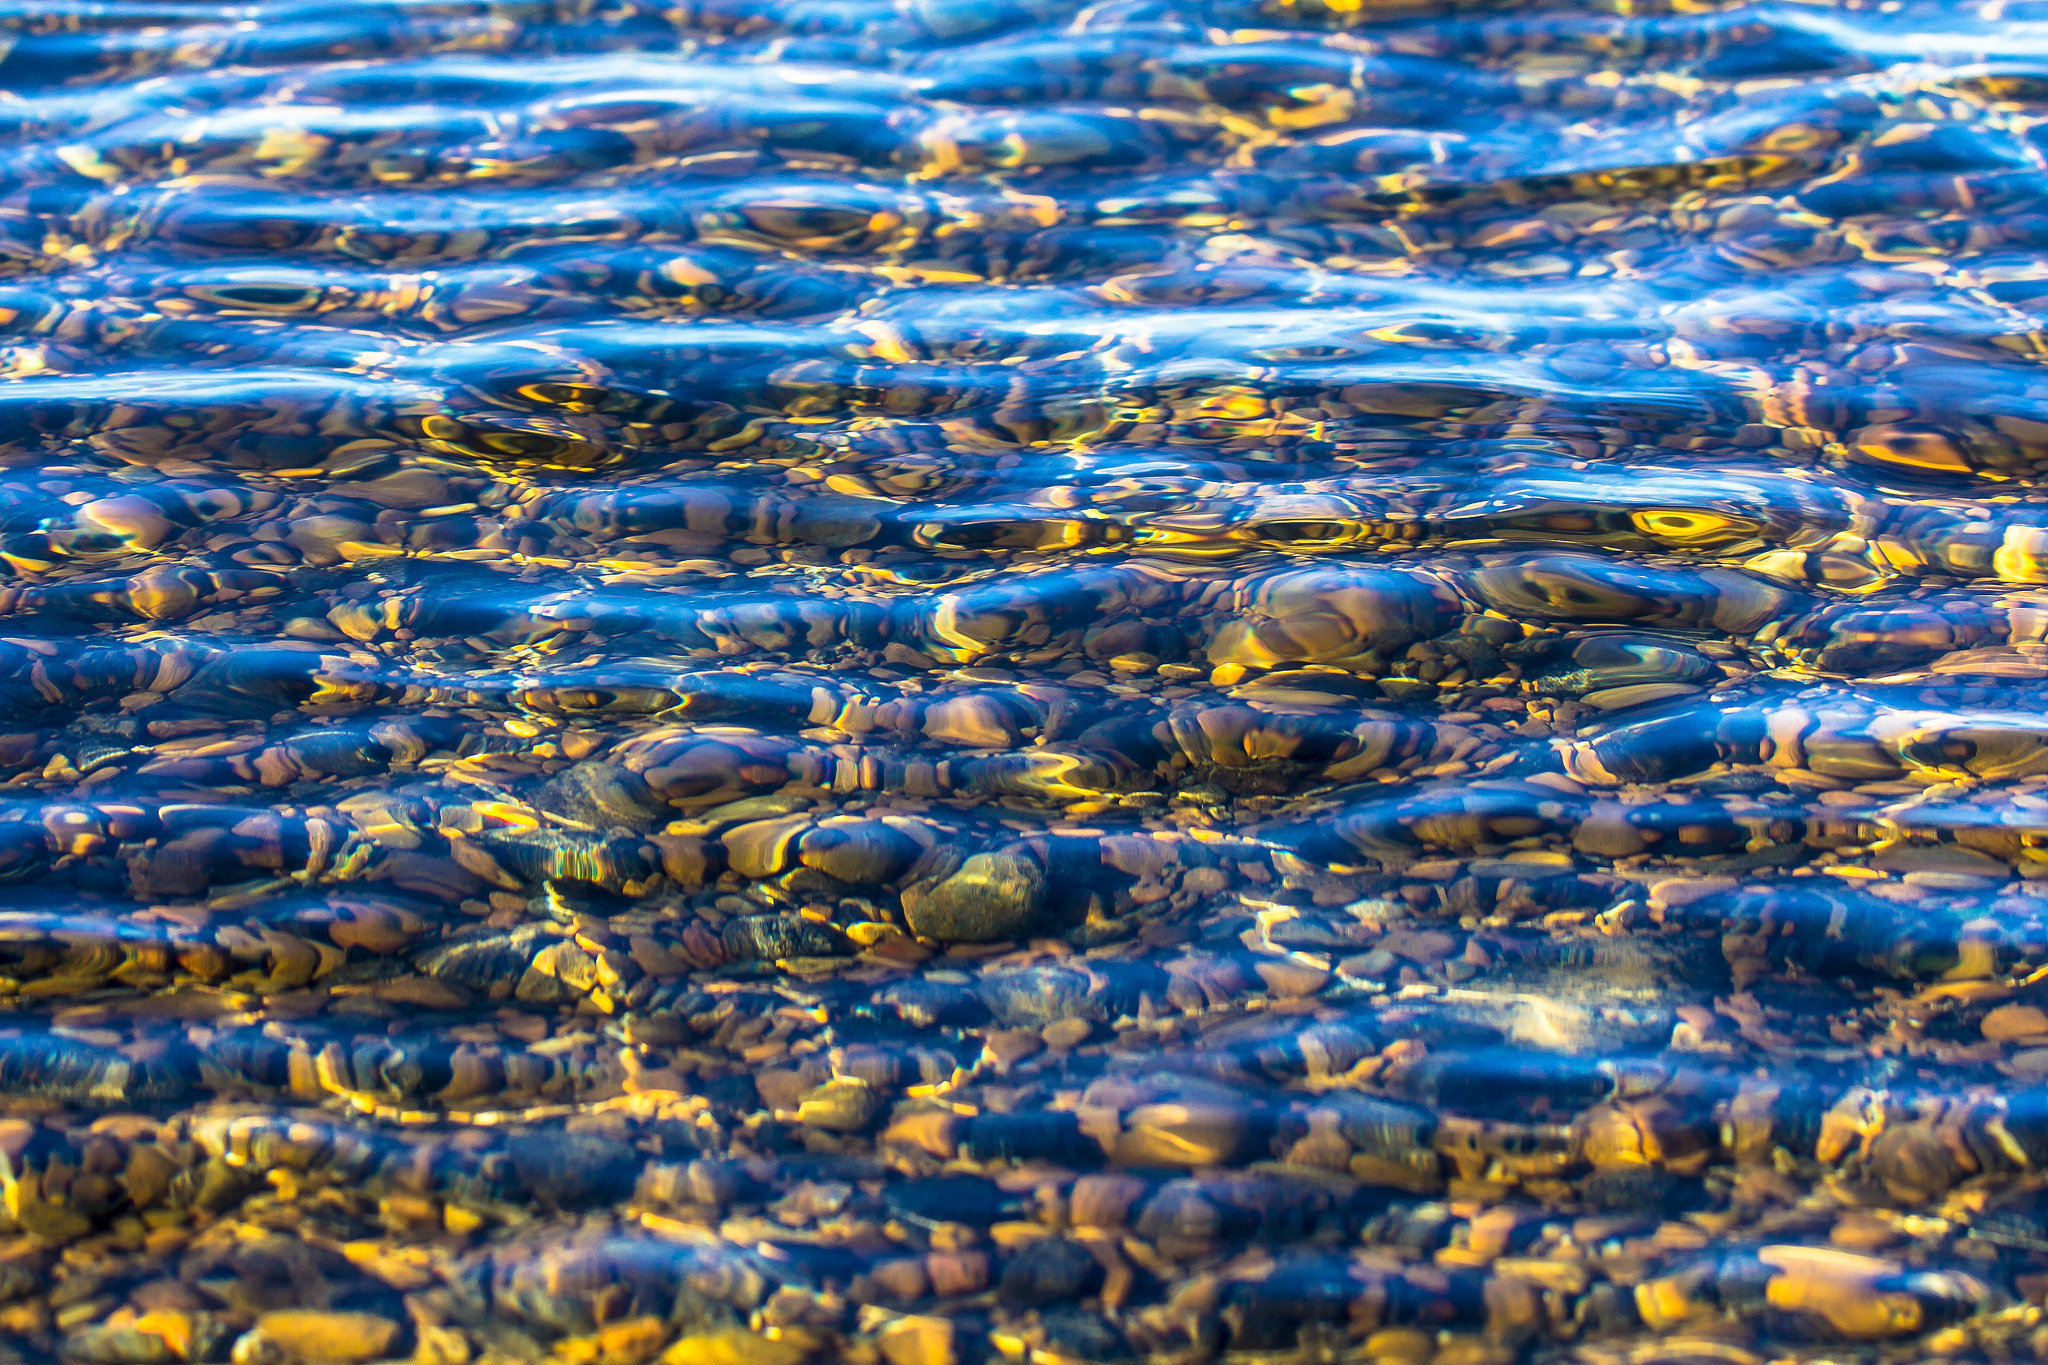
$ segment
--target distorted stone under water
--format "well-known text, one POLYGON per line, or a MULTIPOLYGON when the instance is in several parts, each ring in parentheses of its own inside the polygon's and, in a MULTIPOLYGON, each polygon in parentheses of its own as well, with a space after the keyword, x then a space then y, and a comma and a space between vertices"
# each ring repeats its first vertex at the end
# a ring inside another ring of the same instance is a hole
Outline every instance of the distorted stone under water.
POLYGON ((0 57, 0 1365, 1745 1365, 2048 1358, 2048 5, 2034 0, 589 0, 3 0, 0 57))

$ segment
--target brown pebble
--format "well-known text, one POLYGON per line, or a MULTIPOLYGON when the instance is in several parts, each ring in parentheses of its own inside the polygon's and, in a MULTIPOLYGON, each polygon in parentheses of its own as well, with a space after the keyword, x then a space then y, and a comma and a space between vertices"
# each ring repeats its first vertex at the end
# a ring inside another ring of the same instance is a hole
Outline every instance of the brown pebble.
POLYGON ((1988 1011, 1980 1024, 1984 1038, 2001 1041, 2048 1035, 2048 1012, 2036 1006, 2009 1004, 1988 1011))
POLYGON ((988 1285, 990 1271, 988 1255, 984 1252, 968 1250, 929 1253, 925 1260, 925 1267, 933 1292, 942 1298, 979 1292, 988 1285))
POLYGON ((856 1132, 866 1127, 881 1106, 882 1096, 876 1087, 856 1078, 837 1077, 805 1093, 796 1108, 796 1119, 806 1125, 835 1132, 856 1132))
POLYGON ((900 1258, 880 1262, 867 1272, 867 1279, 877 1288, 892 1298, 906 1302, 923 1297, 930 1287, 924 1261, 916 1258, 900 1258))
POLYGON ((427 1010, 453 1010, 465 1007, 471 1002, 466 992, 430 977, 412 976, 398 978, 379 984, 374 993, 377 999, 393 1004, 406 1005, 427 1010))
POLYGON ((984 1041, 984 1053, 999 1070, 1005 1070, 1041 1051, 1045 1043, 1038 1032, 1023 1028, 993 1030, 984 1041))
POLYGON ((1439 931, 1392 930, 1381 937, 1377 946, 1419 965, 1428 965, 1450 956, 1458 947, 1458 941, 1453 935, 1439 931))
POLYGON ((1290 961, 1261 961, 1254 964, 1254 970, 1275 995, 1285 997, 1303 997, 1315 994, 1323 989, 1330 977, 1330 971, 1290 961))

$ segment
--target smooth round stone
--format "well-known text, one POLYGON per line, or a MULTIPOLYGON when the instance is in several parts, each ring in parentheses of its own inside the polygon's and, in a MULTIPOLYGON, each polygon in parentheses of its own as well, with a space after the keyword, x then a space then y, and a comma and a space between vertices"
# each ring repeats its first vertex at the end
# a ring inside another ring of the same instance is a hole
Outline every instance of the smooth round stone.
POLYGON ((955 873, 929 885, 906 888, 902 901, 910 929, 919 936, 943 942, 989 942, 1023 937, 1038 919, 1045 899, 1045 875, 1035 862, 1017 852, 1002 851, 970 856, 955 873))

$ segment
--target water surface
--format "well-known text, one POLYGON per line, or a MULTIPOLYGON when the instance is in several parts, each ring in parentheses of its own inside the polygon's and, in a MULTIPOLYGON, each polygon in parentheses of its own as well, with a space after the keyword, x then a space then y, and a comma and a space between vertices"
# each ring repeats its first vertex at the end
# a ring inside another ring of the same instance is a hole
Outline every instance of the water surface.
POLYGON ((2028 1360, 2048 1348, 2048 492, 2048 4, 1303 0, 204 2, 13 0, 0 26, 0 1362, 199 1365, 996 1365, 2028 1360))

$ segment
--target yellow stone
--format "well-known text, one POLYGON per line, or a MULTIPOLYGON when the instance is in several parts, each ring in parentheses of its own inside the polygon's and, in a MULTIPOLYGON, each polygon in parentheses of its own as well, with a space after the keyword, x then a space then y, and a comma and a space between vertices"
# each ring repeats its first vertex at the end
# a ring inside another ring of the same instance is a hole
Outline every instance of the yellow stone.
POLYGON ((1895 425, 1879 425, 1864 428, 1852 434, 1846 443, 1858 461, 1890 468, 1956 475, 1971 475, 1973 467, 1967 458, 1946 435, 1934 430, 1919 430, 1895 425))
POLYGON ((1676 1276, 1645 1281, 1635 1287, 1634 1296, 1638 1313, 1645 1325, 1653 1329, 1661 1329, 1675 1325, 1691 1315, 1697 1309, 1695 1304, 1676 1276))
POLYGON ((661 1356, 662 1365, 798 1365, 805 1353, 800 1347, 788 1342, 776 1341, 743 1329, 731 1328, 718 1332, 686 1336, 677 1340, 661 1356))
POLYGON ((133 1324, 136 1331, 159 1337, 180 1358, 190 1359, 193 1329, 194 1325, 190 1316, 184 1312, 154 1311, 138 1316, 133 1324))
POLYGON ((389 1354, 400 1333, 399 1323, 372 1313, 295 1309, 266 1313, 259 1318, 257 1326, 261 1337, 289 1354, 304 1360, 326 1362, 352 1362, 379 1359, 389 1354))
POLYGON ((660 1353, 670 1331, 664 1320, 653 1316, 642 1316, 606 1326, 596 1336, 597 1358, 601 1365, 640 1365, 660 1353))
POLYGON ((885 1144, 913 1147, 939 1158, 949 1160, 957 1153, 959 1132, 964 1122, 957 1114, 943 1110, 925 1110, 904 1115, 890 1123, 881 1135, 880 1141, 885 1144))
POLYGON ((929 1316, 906 1316, 887 1324, 878 1336, 879 1349, 890 1365, 955 1365, 954 1324, 948 1319, 929 1316))
POLYGON ((450 1327, 421 1325, 416 1330, 418 1342, 410 1365, 467 1365, 473 1354, 468 1339, 460 1329, 450 1327))
POLYGON ((395 1289, 406 1291, 424 1288, 437 1278, 424 1249, 392 1246, 374 1239, 363 1239, 342 1244, 342 1253, 355 1266, 395 1289))
POLYGON ((844 1132, 858 1132, 871 1121, 880 1107, 881 1098, 866 1081, 850 1077, 837 1077, 813 1089, 803 1097, 796 1110, 797 1120, 809 1126, 844 1132))
POLYGON ((1989 1011, 1982 1020, 1981 1028, 1984 1038, 1992 1040, 2006 1040, 2048 1034, 2048 1013, 2035 1006, 2009 1004, 1989 1011))
POLYGON ((1857 1340, 1873 1340, 1915 1334, 1924 1326, 1924 1308, 1917 1296, 1904 1291, 1880 1291, 1876 1284, 1903 1271, 1897 1263, 1841 1250, 1801 1246, 1773 1246, 1760 1249, 1757 1259, 1779 1272, 1766 1284, 1766 1300, 1774 1308, 1817 1315, 1839 1334, 1857 1340))
POLYGON ((1432 1365, 1510 1365, 1516 1355, 1515 1349, 1501 1342, 1474 1335, 1458 1335, 1441 1344, 1432 1357, 1432 1365))
POLYGON ((1584 1292, 1590 1280, 1590 1272, 1583 1262, 1540 1258, 1504 1257, 1493 1262, 1497 1272, 1531 1282, 1545 1289, 1567 1294, 1576 1294, 1584 1292))
POLYGON ((1382 1328, 1369 1335, 1363 1345, 1363 1353, 1368 1359, 1401 1362, 1405 1365, 1424 1365, 1433 1355, 1436 1343, 1430 1334, 1411 1327, 1382 1328))

